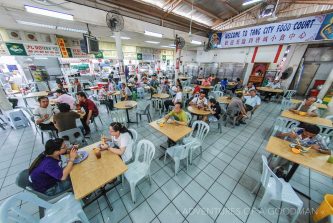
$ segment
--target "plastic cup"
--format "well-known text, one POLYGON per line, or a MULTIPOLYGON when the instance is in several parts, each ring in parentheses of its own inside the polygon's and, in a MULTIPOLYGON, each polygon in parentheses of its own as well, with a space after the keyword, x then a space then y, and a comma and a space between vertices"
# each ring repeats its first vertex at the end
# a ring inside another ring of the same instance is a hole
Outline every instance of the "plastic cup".
POLYGON ((94 151, 96 158, 99 159, 101 158, 101 152, 99 148, 95 148, 94 151))

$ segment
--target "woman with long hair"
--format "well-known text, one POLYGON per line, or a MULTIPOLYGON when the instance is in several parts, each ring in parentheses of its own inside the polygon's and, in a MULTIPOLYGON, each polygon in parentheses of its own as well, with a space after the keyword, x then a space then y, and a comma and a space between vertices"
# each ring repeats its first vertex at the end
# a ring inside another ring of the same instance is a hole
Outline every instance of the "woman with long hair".
POLYGON ((31 181, 33 189, 39 192, 43 193, 47 195, 52 196, 67 190, 71 187, 71 182, 69 178, 69 175, 73 167, 73 162, 77 155, 77 148, 73 147, 70 151, 69 155, 69 159, 66 167, 62 169, 62 162, 60 156, 67 152, 67 147, 63 139, 58 138, 54 139, 51 139, 46 142, 44 152, 39 155, 33 162, 29 168, 30 181, 31 181))
POLYGON ((125 126, 120 123, 116 122, 114 122, 110 124, 109 130, 111 137, 111 139, 107 139, 105 140, 112 141, 113 145, 111 146, 110 146, 106 144, 105 145, 101 145, 101 149, 106 150, 108 150, 120 156, 125 163, 129 162, 132 158, 132 154, 133 138, 132 132, 128 130, 125 126))

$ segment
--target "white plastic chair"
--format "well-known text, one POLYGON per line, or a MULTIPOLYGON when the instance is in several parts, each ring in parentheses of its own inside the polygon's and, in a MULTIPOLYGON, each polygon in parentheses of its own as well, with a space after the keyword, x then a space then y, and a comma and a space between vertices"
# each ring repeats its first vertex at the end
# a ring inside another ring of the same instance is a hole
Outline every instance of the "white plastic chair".
POLYGON ((76 200, 73 195, 68 195, 57 202, 52 204, 37 197, 38 196, 28 192, 24 192, 12 196, 7 199, 3 203, 0 208, 0 222, 10 222, 39 223, 73 222, 80 221, 78 222, 89 223, 89 221, 81 206, 80 202, 76 200), (17 201, 24 203, 28 202, 32 205, 38 206, 46 209, 45 213, 46 213, 44 218, 40 219, 28 213, 21 208, 17 206, 17 201))
POLYGON ((286 110, 287 110, 293 107, 293 104, 290 99, 283 98, 281 102, 281 111, 286 110))
POLYGON ((133 155, 132 158, 133 156, 132 160, 134 159, 135 155, 136 148, 137 144, 138 134, 136 130, 132 129, 127 129, 132 133, 133 137, 132 142, 133 140, 132 147, 132 151, 133 155))
POLYGON ((283 133, 288 132, 292 129, 291 128, 299 126, 300 122, 292 119, 282 118, 284 117, 278 117, 275 122, 273 127, 272 136, 276 136, 275 135, 278 131, 283 133))
POLYGON ((284 93, 283 97, 287 99, 291 99, 296 93, 296 90, 286 90, 284 93))
POLYGON ((190 142, 184 145, 178 145, 167 148, 164 158, 164 163, 165 163, 167 155, 174 160, 175 164, 175 174, 173 175, 176 175, 179 169, 180 164, 181 160, 187 159, 186 160, 186 167, 188 171, 189 157, 189 152, 191 148, 192 144, 192 142, 190 142))
POLYGON ((118 122, 127 126, 127 119, 125 110, 115 110, 110 112, 111 120, 113 122, 118 122))
POLYGON ((144 97, 145 91, 144 93, 144 88, 140 87, 138 88, 137 89, 137 97, 140 98, 144 99, 144 97))
POLYGON ((183 139, 183 143, 186 144, 187 144, 191 142, 194 144, 191 146, 190 153, 190 163, 192 163, 193 152, 197 149, 200 148, 200 153, 202 153, 202 147, 204 139, 205 139, 209 132, 210 128, 208 124, 202 121, 195 121, 192 126, 192 131, 189 136, 188 136, 183 139))
POLYGON ((221 90, 221 86, 219 82, 218 84, 215 85, 213 89, 213 91, 220 91, 221 90))
POLYGON ((65 130, 67 131, 58 132, 58 136, 61 138, 63 138, 71 144, 78 144, 87 145, 87 142, 84 137, 80 128, 72 128, 74 129, 65 130))
POLYGON ((148 177, 151 184, 151 175, 150 168, 151 162, 155 154, 155 147, 153 143, 147 140, 144 139, 139 141, 137 145, 136 151, 135 158, 134 162, 129 164, 128 166, 128 170, 124 173, 124 176, 130 185, 131 195, 133 203, 135 203, 136 199, 135 194, 135 188, 138 182, 145 178, 146 177, 148 177))
POLYGON ((329 115, 324 118, 327 119, 328 119, 332 121, 333 123, 333 115, 329 115))
POLYGON ((188 122, 188 124, 189 126, 192 120, 192 117, 191 113, 187 112, 185 112, 187 116, 188 122))
POLYGON ((318 125, 320 129, 320 135, 324 140, 326 144, 326 145, 330 145, 331 144, 331 140, 333 136, 333 128, 328 127, 324 126, 322 126, 318 125))
POLYGON ((275 200, 284 202, 293 205, 298 209, 292 218, 292 223, 296 221, 301 210, 303 206, 303 202, 298 196, 289 183, 285 182, 282 178, 278 178, 269 167, 267 163, 267 158, 262 154, 263 170, 260 183, 256 185, 256 186, 252 192, 254 193, 260 186, 261 183, 265 189, 265 192, 261 201, 258 207, 262 208, 268 205, 270 201, 275 200))
POLYGON ((225 94, 221 91, 212 91, 212 95, 216 98, 221 97, 225 94))

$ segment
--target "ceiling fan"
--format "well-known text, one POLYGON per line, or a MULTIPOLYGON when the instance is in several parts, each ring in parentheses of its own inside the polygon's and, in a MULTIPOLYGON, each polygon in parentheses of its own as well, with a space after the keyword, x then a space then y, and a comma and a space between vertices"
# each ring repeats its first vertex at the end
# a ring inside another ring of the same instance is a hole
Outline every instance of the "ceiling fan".
POLYGON ((267 21, 272 21, 270 22, 277 20, 278 18, 276 14, 277 9, 279 2, 279 0, 276 1, 278 2, 274 3, 266 3, 262 8, 259 13, 259 18, 267 18, 267 21))

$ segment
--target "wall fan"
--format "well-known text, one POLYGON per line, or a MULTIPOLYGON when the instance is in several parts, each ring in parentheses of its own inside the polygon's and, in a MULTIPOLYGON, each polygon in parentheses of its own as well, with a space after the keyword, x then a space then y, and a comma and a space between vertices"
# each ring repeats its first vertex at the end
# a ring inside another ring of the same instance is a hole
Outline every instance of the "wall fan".
POLYGON ((120 13, 116 11, 111 11, 107 13, 106 17, 106 21, 107 25, 111 30, 111 31, 115 32, 119 32, 123 30, 124 26, 124 20, 122 16, 122 15, 118 14, 120 13))
POLYGON ((176 36, 174 43, 176 47, 176 50, 181 49, 183 49, 185 45, 185 42, 184 38, 177 35, 176 36))
POLYGON ((288 79, 291 75, 293 72, 293 68, 292 67, 288 67, 287 69, 282 72, 281 79, 284 80, 288 79))

